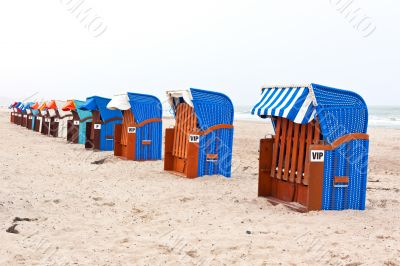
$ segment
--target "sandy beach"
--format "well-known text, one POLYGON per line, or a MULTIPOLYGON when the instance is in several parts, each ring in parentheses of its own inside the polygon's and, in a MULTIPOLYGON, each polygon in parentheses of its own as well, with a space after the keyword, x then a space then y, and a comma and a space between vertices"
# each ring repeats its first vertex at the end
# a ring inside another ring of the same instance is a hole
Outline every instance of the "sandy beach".
MULTIPOLYGON (((236 121, 233 154, 233 173, 230 179, 219 176, 209 176, 191 180, 163 172, 163 161, 151 162, 129 162, 113 157, 112 152, 98 152, 86 151, 82 145, 67 144, 65 139, 54 139, 9 123, 9 113, 3 110, 0 115, 0 239, 0 265, 323 265, 400 265, 400 129, 370 128, 370 155, 366 211, 335 211, 300 213, 288 209, 281 205, 273 206, 264 199, 257 197, 259 139, 273 132, 267 122, 236 121), (5 232, 15 223, 18 234, 5 232), (17 217, 31 220, 12 222, 17 217), (105 159, 101 165, 92 163, 105 159)), ((164 127, 172 125, 173 120, 164 120, 164 127)))

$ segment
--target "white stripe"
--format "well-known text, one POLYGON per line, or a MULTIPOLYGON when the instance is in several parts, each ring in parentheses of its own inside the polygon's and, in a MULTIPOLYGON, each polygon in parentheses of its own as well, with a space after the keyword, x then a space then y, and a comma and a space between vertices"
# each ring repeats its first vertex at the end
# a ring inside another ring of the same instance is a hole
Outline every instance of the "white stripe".
POLYGON ((265 106, 265 107, 262 108, 261 114, 265 114, 265 111, 268 107, 269 109, 269 104, 273 102, 274 100, 278 95, 281 89, 279 88, 275 89, 276 91, 276 92, 273 97, 269 100, 265 106))
MULTIPOLYGON (((268 111, 268 115, 272 115, 272 109, 274 109, 284 97, 289 91, 289 90, 285 88, 282 94, 281 95, 269 109, 268 111)), ((278 94, 280 93, 279 91, 278 94)))
POLYGON ((255 110, 255 114, 258 114, 258 110, 263 106, 265 102, 270 96, 270 94, 275 90, 273 89, 269 89, 271 90, 266 89, 264 93, 262 94, 261 98, 262 100, 263 99, 263 101, 255 110), (263 98, 263 97, 266 93, 267 95, 264 99, 263 98))
POLYGON ((312 113, 308 122, 310 122, 314 119, 316 114, 316 110, 314 109, 312 113))
POLYGON ((281 110, 287 103, 293 95, 296 90, 296 88, 292 88, 290 91, 289 95, 287 97, 283 103, 277 108, 276 107, 275 114, 273 115, 278 116, 281 110))
POLYGON ((294 120, 295 123, 302 123, 302 122, 309 107, 312 103, 312 95, 308 94, 299 111, 294 120))
POLYGON ((293 107, 293 106, 304 91, 305 88, 303 87, 299 89, 296 96, 294 98, 290 104, 285 110, 282 116, 283 117, 287 118, 289 112, 290 112, 293 107))

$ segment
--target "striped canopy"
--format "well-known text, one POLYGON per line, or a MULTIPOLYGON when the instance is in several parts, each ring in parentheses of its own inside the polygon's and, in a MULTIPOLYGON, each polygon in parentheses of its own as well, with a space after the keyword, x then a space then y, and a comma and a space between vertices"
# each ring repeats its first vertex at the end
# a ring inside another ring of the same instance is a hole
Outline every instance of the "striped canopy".
POLYGON ((286 118, 296 123, 303 124, 309 123, 311 121, 315 118, 317 102, 313 92, 312 85, 308 86, 275 87, 263 88, 260 99, 257 104, 253 107, 252 112, 253 115, 257 115, 261 117, 268 117, 273 116, 286 118))

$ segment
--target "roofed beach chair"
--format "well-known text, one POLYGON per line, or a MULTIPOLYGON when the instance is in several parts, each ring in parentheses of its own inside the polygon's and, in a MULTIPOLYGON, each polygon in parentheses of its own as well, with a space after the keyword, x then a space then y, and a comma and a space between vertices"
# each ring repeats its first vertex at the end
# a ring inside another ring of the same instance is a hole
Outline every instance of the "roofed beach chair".
POLYGON ((32 130, 38 132, 39 132, 41 125, 41 121, 39 119, 40 113, 39 109, 40 105, 39 102, 35 102, 31 107, 32 115, 32 130))
POLYGON ((33 119, 32 112, 32 107, 34 104, 34 102, 28 102, 24 108, 25 108, 26 118, 25 127, 28 129, 32 129, 32 117, 33 119))
POLYGON ((67 131, 67 141, 71 143, 80 144, 85 144, 86 138, 86 124, 92 121, 92 114, 90 111, 86 111, 79 109, 85 102, 77 100, 68 100, 66 104, 62 108, 63 111, 70 111, 72 114, 72 120, 68 120, 67 131))
POLYGON ((231 177, 232 146, 233 142, 233 130, 234 109, 231 101, 226 95, 219 93, 210 91, 195 89, 188 90, 168 91, 167 95, 174 114, 176 123, 174 128, 167 128, 166 133, 164 170, 191 178, 207 175, 222 175, 226 177, 231 177))
POLYGON ((27 102, 25 103, 24 104, 24 105, 21 110, 22 116, 21 126, 26 127, 28 126, 28 115, 29 117, 28 111, 30 111, 30 107, 32 103, 31 102, 27 102))
POLYGON ((46 124, 46 119, 48 118, 47 105, 47 103, 45 102, 43 102, 38 109, 39 113, 38 117, 37 118, 40 122, 40 130, 39 132, 44 135, 48 135, 49 130, 48 126, 49 126, 47 122, 46 124))
POLYGON ((65 104, 67 102, 63 101, 53 100, 47 104, 48 115, 47 119, 46 119, 49 124, 49 135, 55 137, 63 138, 67 138, 67 125, 69 120, 72 120, 72 114, 70 111, 66 111, 62 110, 62 108, 65 104))
POLYGON ((111 110, 107 109, 107 105, 111 99, 95 96, 86 99, 86 102, 78 108, 85 111, 91 111, 92 115, 92 122, 88 122, 86 125, 86 137, 85 148, 98 150, 105 151, 114 151, 114 128, 116 124, 121 124, 122 120, 122 115, 121 111, 117 110, 111 110))
POLYGON ((111 110, 120 110, 123 115, 123 119, 122 124, 115 125, 115 136, 114 155, 129 160, 141 161, 150 160, 161 160, 162 155, 162 106, 160 101, 157 97, 150 95, 135 93, 126 93, 114 96, 106 107, 111 110))
POLYGON ((15 107, 16 114, 15 117, 14 123, 17 125, 21 125, 22 121, 22 112, 23 112, 22 110, 24 106, 25 105, 21 102, 18 102, 16 106, 15 107))
POLYGON ((19 105, 19 102, 15 102, 9 106, 9 109, 11 109, 10 116, 10 122, 15 124, 17 119, 18 112, 17 109, 17 105, 19 105))
POLYGON ((252 114, 265 118, 271 118, 275 133, 272 137, 261 139, 260 146, 258 196, 267 197, 272 203, 282 203, 299 211, 324 210, 365 209, 367 174, 369 137, 367 133, 368 119, 368 111, 364 100, 356 93, 315 84, 303 86, 280 86, 263 88, 259 102, 252 108, 252 114))

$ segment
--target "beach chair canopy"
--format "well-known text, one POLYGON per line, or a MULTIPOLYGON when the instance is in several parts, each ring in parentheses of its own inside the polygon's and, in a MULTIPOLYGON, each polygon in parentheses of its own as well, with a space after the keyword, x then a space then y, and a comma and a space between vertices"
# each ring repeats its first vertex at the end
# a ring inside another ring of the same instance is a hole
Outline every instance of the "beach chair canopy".
POLYGON ((63 106, 62 110, 65 111, 73 111, 77 112, 79 117, 81 120, 92 116, 91 112, 86 110, 81 109, 80 107, 85 104, 85 101, 75 100, 68 100, 66 104, 63 106))
POLYGON ((50 117, 54 117, 57 115, 57 111, 60 118, 65 118, 63 117, 67 116, 71 114, 70 110, 64 111, 62 107, 66 104, 65 103, 64 101, 55 100, 51 100, 51 101, 47 103, 46 108, 48 109, 50 117))
POLYGON ((221 93, 210 91, 191 88, 190 90, 185 90, 167 91, 167 97, 175 115, 175 111, 178 104, 184 102, 194 108, 199 124, 201 130, 205 130, 213 126, 221 124, 233 124, 234 114, 234 110, 233 105, 230 99, 225 95, 221 93))
POLYGON ((81 105, 78 109, 86 111, 99 111, 102 119, 104 121, 115 118, 122 118, 122 114, 120 110, 111 110, 107 109, 107 104, 112 100, 110 99, 97 96, 93 96, 87 98, 85 103, 81 105))
POLYGON ((146 120, 151 119, 158 118, 162 118, 162 106, 160 101, 157 97, 150 95, 145 94, 133 93, 127 92, 129 93, 123 94, 115 95, 109 103, 108 102, 107 108, 113 110, 127 110, 131 109, 132 113, 133 113, 137 123, 140 123, 146 120))
POLYGON ((270 117, 281 117, 286 118, 298 124, 306 124, 315 119, 319 121, 321 128, 321 132, 325 140, 330 144, 339 137, 352 133, 366 133, 368 124, 368 114, 367 107, 363 99, 356 93, 349 91, 337 89, 316 84, 308 84, 310 85, 300 86, 293 85, 287 86, 273 86, 263 88, 260 99, 251 111, 253 115, 257 115, 263 118, 270 117))
POLYGON ((9 105, 8 109, 10 109, 14 108, 17 103, 18 102, 14 102, 10 105, 9 105))

